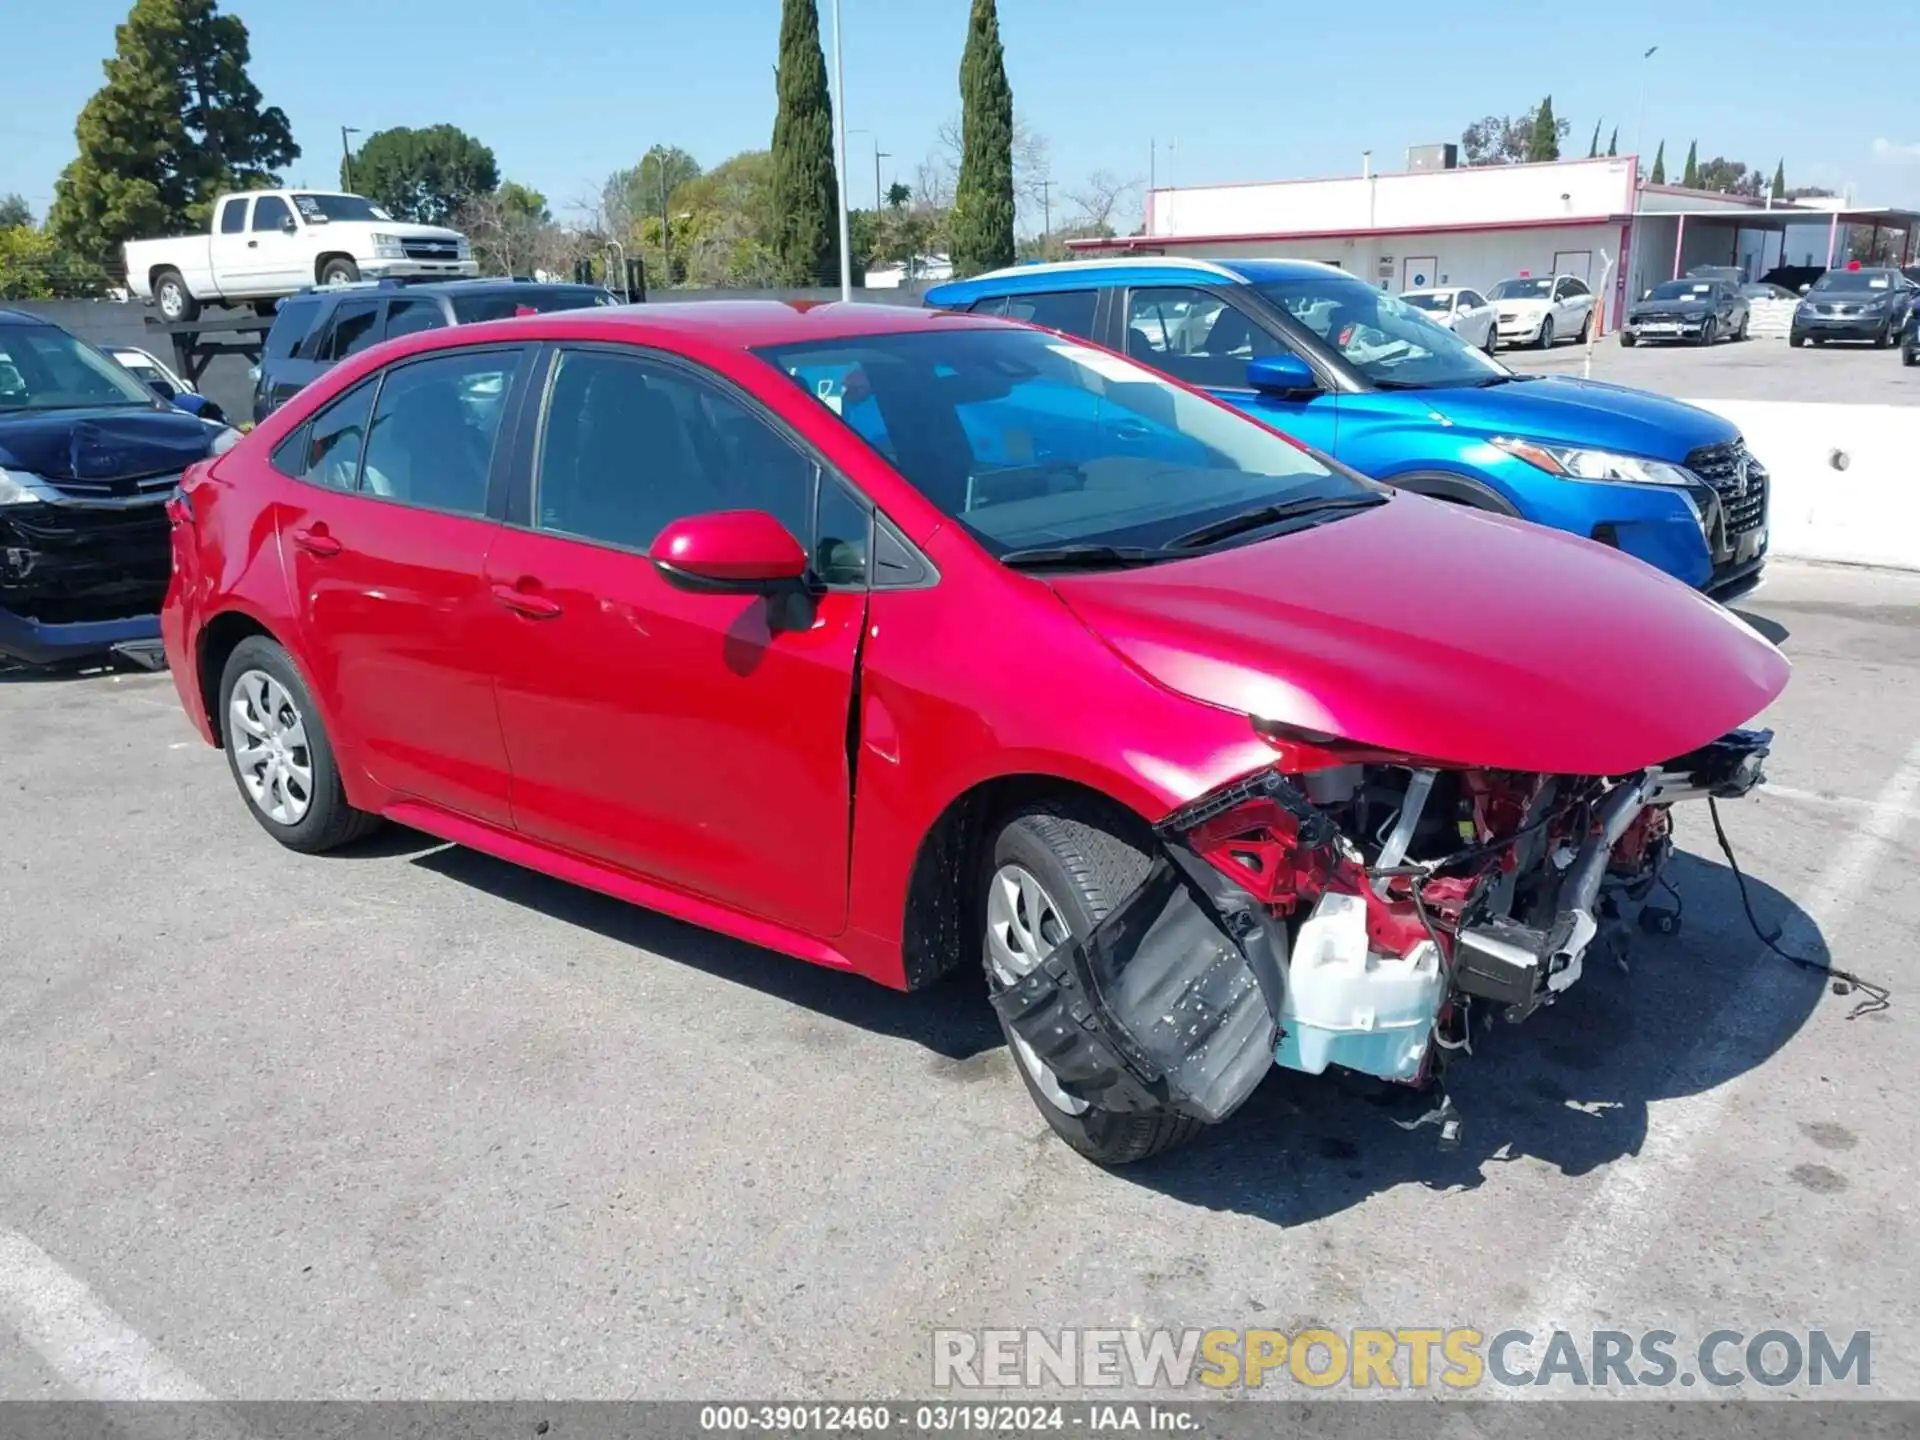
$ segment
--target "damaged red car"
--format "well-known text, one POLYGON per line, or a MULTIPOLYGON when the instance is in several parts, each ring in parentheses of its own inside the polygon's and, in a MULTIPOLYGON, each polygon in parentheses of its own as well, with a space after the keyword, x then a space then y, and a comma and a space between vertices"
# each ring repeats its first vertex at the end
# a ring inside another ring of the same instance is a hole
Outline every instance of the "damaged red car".
POLYGON ((162 627, 180 698, 266 832, 295 850, 324 851, 388 819, 780 951, 907 990, 979 965, 1028 1089, 1051 1126, 1082 1154, 1112 1165, 1158 1153, 1234 1111, 1271 1066, 1353 1069, 1440 1096, 1440 1072, 1477 1016, 1524 1016, 1574 984, 1618 893, 1645 895, 1671 851, 1676 802, 1742 795, 1760 781, 1770 735, 1743 728, 1787 683, 1782 655, 1722 607, 1611 548, 1378 486, 1195 391, 1073 339, 999 320, 900 308, 750 302, 561 313, 409 336, 344 362, 221 457, 192 467, 172 507, 174 572, 162 627))

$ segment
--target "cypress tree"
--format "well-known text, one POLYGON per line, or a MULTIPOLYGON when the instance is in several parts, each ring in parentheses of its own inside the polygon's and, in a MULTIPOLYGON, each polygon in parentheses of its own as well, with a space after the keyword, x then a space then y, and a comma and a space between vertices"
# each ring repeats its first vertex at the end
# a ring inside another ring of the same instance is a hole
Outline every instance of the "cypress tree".
POLYGON ((1660 141, 1650 175, 1650 182, 1654 184, 1665 184, 1666 180, 1664 164, 1664 141, 1660 141))
POLYGON ((1683 170, 1682 185, 1689 188, 1698 188, 1700 181, 1699 168, 1697 158, 1697 141, 1691 142, 1683 170))
POLYGON ((1612 131, 1610 135, 1608 147, 1606 153, 1608 157, 1617 157, 1617 126, 1612 131))
POLYGON ((957 275, 972 274, 1012 264, 1015 258, 1012 145, 1013 141, 1013 103, 1005 68, 994 0, 973 0, 960 75, 962 98, 962 155, 950 225, 952 261, 957 275))
POLYGON ((1527 160, 1532 163, 1559 160, 1558 127, 1552 108, 1551 95, 1544 98, 1535 114, 1527 151, 1527 160))
POLYGON ((776 82, 778 104, 771 146, 775 261, 781 284, 802 287, 838 285, 839 274, 838 221, 838 182, 834 158, 832 108, 815 0, 783 0, 776 82))
POLYGON ((1600 155, 1599 146, 1599 141, 1601 122, 1597 120, 1590 144, 1589 158, 1596 158, 1600 155))
POLYGON ((1777 165, 1770 189, 1771 198, 1775 200, 1784 200, 1786 196, 1786 185, 1784 175, 1784 163, 1783 158, 1777 165))

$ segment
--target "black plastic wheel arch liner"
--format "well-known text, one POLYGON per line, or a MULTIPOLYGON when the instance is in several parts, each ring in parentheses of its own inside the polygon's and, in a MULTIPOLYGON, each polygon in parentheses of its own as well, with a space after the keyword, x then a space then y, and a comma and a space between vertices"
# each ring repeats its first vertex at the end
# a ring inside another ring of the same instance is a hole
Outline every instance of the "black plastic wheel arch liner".
POLYGON ((1267 774, 1185 808, 1160 826, 1161 847, 1146 879, 1083 940, 1065 944, 1012 984, 996 987, 992 999, 997 1012, 1070 1093, 1103 1110, 1125 1112, 1172 1109, 1214 1124, 1246 1101, 1272 1066, 1285 983, 1286 929, 1240 888, 1183 844, 1181 837, 1204 819, 1252 795, 1275 798, 1318 823, 1301 825, 1302 844, 1329 843, 1332 825, 1277 774, 1267 774))

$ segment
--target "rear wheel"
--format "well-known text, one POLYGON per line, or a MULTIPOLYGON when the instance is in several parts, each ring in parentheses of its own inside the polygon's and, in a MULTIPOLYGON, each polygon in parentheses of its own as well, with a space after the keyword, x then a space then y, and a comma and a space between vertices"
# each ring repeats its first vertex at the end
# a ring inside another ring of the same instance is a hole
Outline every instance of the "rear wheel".
POLYGON ((380 824, 380 817, 355 809, 348 803, 331 746, 307 686, 283 648, 264 636, 249 636, 236 646, 224 666, 220 687, 222 735, 233 777, 256 821, 278 841, 292 850, 313 853, 328 850, 360 838, 380 824))
POLYGON ((186 286, 180 272, 171 268, 159 271, 153 278, 152 288, 156 304, 165 320, 171 323, 184 323, 195 319, 199 312, 199 305, 186 286))
POLYGON ((1550 349, 1554 343, 1554 323, 1551 315, 1544 317, 1536 343, 1536 347, 1542 350, 1550 349))
MULTIPOLYGON (((991 977, 1001 985, 1025 974, 1062 943, 1083 937, 1146 876, 1150 862, 1142 846, 1125 835, 1131 827, 1120 812, 1096 805, 1048 803, 1028 809, 1009 820, 997 835, 985 865, 984 962, 991 977)), ((1201 1121, 1174 1111, 1118 1112, 1104 1110, 1068 1093, 1032 1050, 1002 1020, 1002 1028, 1028 1093, 1055 1132, 1079 1153, 1103 1165, 1115 1166, 1140 1160, 1182 1144, 1204 1127, 1201 1121)))

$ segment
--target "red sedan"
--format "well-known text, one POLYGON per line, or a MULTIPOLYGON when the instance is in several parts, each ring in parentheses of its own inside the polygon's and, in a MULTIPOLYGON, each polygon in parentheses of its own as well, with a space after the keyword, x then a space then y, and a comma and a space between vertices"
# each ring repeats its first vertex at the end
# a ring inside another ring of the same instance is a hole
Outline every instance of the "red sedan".
POLYGON ((1670 851, 1674 799, 1743 793, 1758 781, 1770 736, 1741 729, 1787 682, 1781 654, 1721 607, 1618 552, 1552 531, 1387 490, 1124 358, 1045 331, 983 318, 897 308, 752 302, 555 314, 412 336, 366 351, 309 387, 228 454, 192 468, 172 506, 175 569, 162 627, 180 698, 264 829, 287 847, 324 851, 388 819, 817 963, 907 989, 979 962, 1030 1091, 1058 1133, 1104 1164, 1149 1156, 1230 1113, 1275 1062, 1316 1073, 1330 1064, 1431 1087, 1479 1006, 1522 1016, 1577 980, 1609 886, 1644 895, 1670 851))

